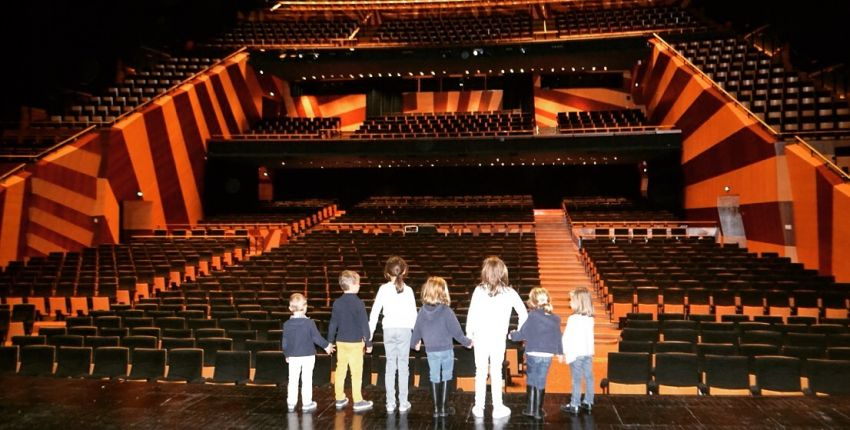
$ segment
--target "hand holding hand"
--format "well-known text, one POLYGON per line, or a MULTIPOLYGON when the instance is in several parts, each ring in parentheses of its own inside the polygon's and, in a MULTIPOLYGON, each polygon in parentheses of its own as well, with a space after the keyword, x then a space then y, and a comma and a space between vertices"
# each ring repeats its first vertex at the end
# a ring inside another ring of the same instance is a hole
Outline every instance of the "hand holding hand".
POLYGON ((287 356, 285 359, 286 364, 287 363, 289 363, 289 359, 287 356))
POLYGON ((420 341, 418 342, 416 343, 418 344, 415 344, 414 348, 416 351, 420 351, 421 346, 422 342, 420 341))
POLYGON ((474 345, 474 341, 470 340, 470 342, 468 346, 465 347, 468 349, 472 349, 474 345))
POLYGON ((372 352, 373 347, 371 346, 369 346, 365 348, 365 352, 368 354, 372 352))
POLYGON ((325 348, 326 353, 330 355, 331 353, 332 355, 335 350, 335 348, 333 344, 329 344, 327 348, 325 348))

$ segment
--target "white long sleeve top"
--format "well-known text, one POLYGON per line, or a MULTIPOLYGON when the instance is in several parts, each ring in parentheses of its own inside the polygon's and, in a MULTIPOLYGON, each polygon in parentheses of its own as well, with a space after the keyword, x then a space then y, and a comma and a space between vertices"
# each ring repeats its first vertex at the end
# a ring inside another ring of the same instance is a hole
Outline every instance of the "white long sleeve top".
POLYGON ((466 329, 467 337, 472 338, 477 343, 481 340, 488 341, 504 340, 508 332, 512 308, 519 316, 517 329, 522 327, 528 316, 526 308, 517 292, 512 288, 506 287, 498 294, 491 296, 487 293, 486 287, 479 285, 474 291, 471 299, 466 322, 466 329))
POLYGON ((567 363, 572 363, 580 356, 593 356, 595 352, 594 325, 594 317, 577 314, 572 314, 568 318, 566 327, 562 337, 563 350, 566 358, 567 363))
POLYGON ((412 288, 405 284, 401 293, 397 292, 394 283, 388 282, 379 287, 378 291, 372 306, 369 319, 370 339, 373 336, 377 326, 380 314, 384 313, 382 325, 385 328, 406 328, 412 330, 415 324, 417 316, 416 301, 412 288))

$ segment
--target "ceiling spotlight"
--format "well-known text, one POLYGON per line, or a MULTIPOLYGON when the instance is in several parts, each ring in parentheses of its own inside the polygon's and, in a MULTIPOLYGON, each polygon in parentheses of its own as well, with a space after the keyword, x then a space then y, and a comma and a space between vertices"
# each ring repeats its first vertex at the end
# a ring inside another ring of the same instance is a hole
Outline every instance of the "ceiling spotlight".
POLYGON ((143 192, 141 191, 137 191, 136 195, 138 196, 136 197, 143 197, 143 192))

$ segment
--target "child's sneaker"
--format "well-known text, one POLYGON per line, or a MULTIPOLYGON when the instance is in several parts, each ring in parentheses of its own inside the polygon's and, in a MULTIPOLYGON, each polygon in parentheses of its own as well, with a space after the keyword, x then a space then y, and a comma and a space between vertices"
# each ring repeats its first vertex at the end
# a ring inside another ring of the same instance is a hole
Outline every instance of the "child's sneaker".
POLYGON ((402 413, 408 412, 411 408, 412 407, 410 402, 408 401, 404 401, 400 403, 398 407, 399 412, 402 413))
POLYGON ((338 410, 342 409, 348 405, 349 401, 349 399, 347 398, 345 398, 341 400, 336 400, 335 405, 336 409, 338 410))
POLYGON ((563 412, 568 413, 572 415, 578 415, 579 413, 579 407, 577 406, 573 406, 569 404, 565 404, 560 407, 560 410, 563 412))
POLYGON ((592 412, 592 406, 591 404, 583 403, 580 405, 580 409, 586 413, 589 414, 593 413, 592 412))
POLYGON ((317 403, 314 401, 310 403, 302 406, 302 412, 312 412, 316 410, 317 408, 317 403))
POLYGON ((386 406, 386 410, 388 413, 392 413, 394 412, 396 407, 395 404, 389 403, 387 403, 386 406))
POLYGON ((356 402, 354 403, 353 408, 354 411, 363 411, 371 409, 373 406, 373 402, 368 400, 361 400, 363 401, 356 402))
POLYGON ((493 419, 498 419, 505 418, 511 415, 511 409, 504 405, 494 405, 492 415, 493 419))
POLYGON ((295 412, 296 408, 296 404, 288 404, 287 407, 288 412, 295 412))
POLYGON ((472 413, 474 417, 479 418, 483 418, 484 416, 484 408, 481 406, 474 406, 472 409, 472 413))

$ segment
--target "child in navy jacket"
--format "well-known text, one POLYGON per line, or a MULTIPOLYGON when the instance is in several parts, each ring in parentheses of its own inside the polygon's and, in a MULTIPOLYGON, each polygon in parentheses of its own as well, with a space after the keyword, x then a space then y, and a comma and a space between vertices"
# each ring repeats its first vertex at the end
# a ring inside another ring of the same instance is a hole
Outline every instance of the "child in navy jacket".
POLYGON ((563 356, 560 327, 562 322, 557 315, 552 314, 553 309, 548 291, 544 288, 538 287, 531 290, 528 297, 529 314, 528 318, 520 330, 511 332, 509 338, 514 341, 525 341, 526 359, 527 367, 526 371, 527 379, 527 407, 523 414, 538 420, 543 419, 544 415, 542 409, 545 392, 546 380, 553 356, 563 356))
POLYGON ((450 298, 445 280, 440 277, 430 277, 422 287, 421 293, 422 307, 418 313, 411 337, 411 343, 418 352, 423 340, 425 344, 430 376, 434 406, 433 417, 438 418, 444 417, 450 414, 446 408, 447 384, 452 378, 454 359, 452 339, 456 340, 468 348, 472 348, 473 342, 464 335, 456 315, 449 306, 450 298))
POLYGON ((287 403, 289 412, 294 412, 297 402, 299 376, 302 384, 301 390, 302 412, 313 412, 318 405, 312 399, 312 377, 315 364, 315 345, 321 346, 328 354, 333 352, 334 346, 321 336, 314 321, 306 316, 307 304, 305 296, 299 293, 290 295, 289 308, 293 315, 283 324, 282 347, 289 369, 289 375, 287 391, 287 403))

